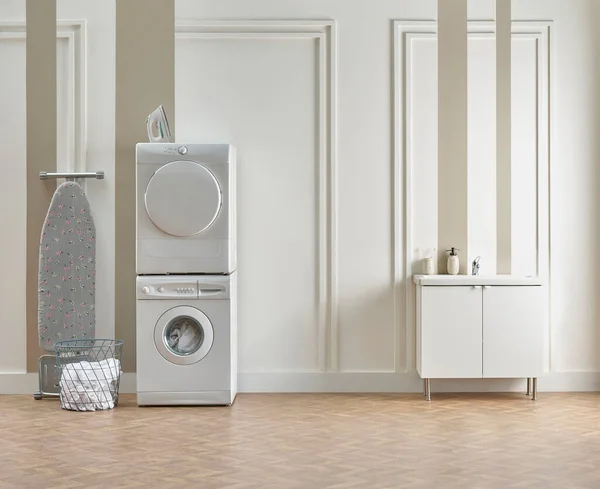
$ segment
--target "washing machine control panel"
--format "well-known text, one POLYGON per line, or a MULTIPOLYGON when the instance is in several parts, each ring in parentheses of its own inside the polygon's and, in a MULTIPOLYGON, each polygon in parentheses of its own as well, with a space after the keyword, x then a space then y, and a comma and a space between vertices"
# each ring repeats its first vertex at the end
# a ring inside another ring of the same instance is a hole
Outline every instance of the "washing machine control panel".
POLYGON ((144 285, 138 289, 140 293, 137 297, 152 299, 167 299, 190 298, 198 298, 198 287, 196 282, 191 283, 174 283, 152 284, 144 285))

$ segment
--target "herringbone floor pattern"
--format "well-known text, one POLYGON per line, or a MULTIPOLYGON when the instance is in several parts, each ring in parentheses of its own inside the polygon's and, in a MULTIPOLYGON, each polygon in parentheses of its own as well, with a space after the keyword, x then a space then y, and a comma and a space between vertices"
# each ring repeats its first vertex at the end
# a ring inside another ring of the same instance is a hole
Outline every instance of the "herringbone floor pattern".
POLYGON ((137 408, 134 396, 121 396, 119 407, 112 411, 79 413, 61 410, 55 400, 34 401, 30 396, 0 396, 0 489, 54 488, 69 489, 145 488, 258 489, 382 488, 455 489, 559 488, 564 489, 600 488, 600 394, 542 394, 538 403, 518 394, 436 395, 431 404, 418 395, 240 395, 232 408, 137 408))

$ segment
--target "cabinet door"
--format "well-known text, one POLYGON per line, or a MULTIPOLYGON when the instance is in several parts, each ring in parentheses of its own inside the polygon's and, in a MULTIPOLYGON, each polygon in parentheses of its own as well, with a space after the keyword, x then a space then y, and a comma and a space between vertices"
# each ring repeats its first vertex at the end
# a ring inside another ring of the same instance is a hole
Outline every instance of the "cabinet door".
POLYGON ((536 377, 542 374, 543 370, 544 323, 543 304, 543 289, 539 286, 493 286, 483 290, 483 376, 500 378, 523 377, 536 377))
POLYGON ((424 286, 421 295, 421 369, 420 373, 423 378, 474 378, 482 376, 482 289, 469 286, 424 286))

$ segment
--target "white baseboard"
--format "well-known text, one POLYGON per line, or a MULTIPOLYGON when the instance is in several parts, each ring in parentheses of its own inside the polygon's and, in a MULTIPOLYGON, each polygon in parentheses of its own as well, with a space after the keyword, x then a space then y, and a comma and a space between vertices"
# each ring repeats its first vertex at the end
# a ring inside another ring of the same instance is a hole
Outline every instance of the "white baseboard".
POLYGON ((0 374, 0 394, 28 394, 32 395, 34 391, 38 390, 39 386, 37 373, 20 373, 18 374, 0 374))
POLYGON ((136 393, 136 373, 123 373, 121 376, 119 389, 120 393, 128 394, 132 393, 136 393))
MULTIPOLYGON (((422 391, 422 381, 416 373, 356 372, 345 373, 240 373, 238 377, 239 392, 254 393, 308 393, 331 392, 340 393, 344 392, 367 393, 416 393, 422 391)), ((573 371, 548 373, 539 379, 538 388, 540 392, 581 392, 600 391, 600 372, 573 371)), ((510 392, 523 391, 525 387, 525 379, 473 379, 439 380, 433 379, 431 383, 432 392, 510 392)), ((32 394, 38 387, 38 377, 36 372, 25 374, 0 374, 0 394, 32 394)), ((136 373, 124 373, 121 378, 120 393, 136 393, 136 373)))
POLYGON ((540 378, 539 381, 540 390, 548 392, 595 392, 600 391, 600 372, 569 371, 571 372, 552 372, 545 378, 540 378))
MULTIPOLYGON (((423 381, 416 373, 349 373, 240 373, 238 379, 240 392, 318 392, 413 393, 421 392, 423 388, 423 381)), ((526 387, 526 379, 432 379, 431 384, 432 392, 511 392, 524 391, 526 387)), ((550 372, 538 379, 538 391, 549 392, 600 391, 600 372, 576 372, 550 372)))

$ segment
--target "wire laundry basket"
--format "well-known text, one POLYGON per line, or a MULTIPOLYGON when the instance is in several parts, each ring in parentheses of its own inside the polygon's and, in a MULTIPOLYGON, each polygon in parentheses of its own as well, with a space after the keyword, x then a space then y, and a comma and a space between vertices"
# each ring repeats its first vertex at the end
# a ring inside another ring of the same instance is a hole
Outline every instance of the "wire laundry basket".
POLYGON ((58 382, 61 407, 65 409, 79 411, 91 411, 111 409, 118 405, 118 401, 123 341, 106 339, 80 339, 55 342, 55 349, 59 383, 58 382))

